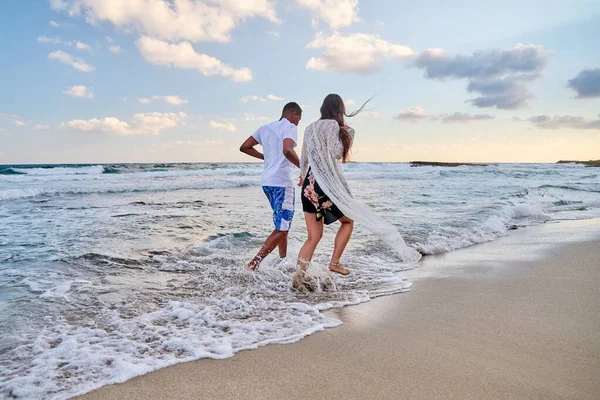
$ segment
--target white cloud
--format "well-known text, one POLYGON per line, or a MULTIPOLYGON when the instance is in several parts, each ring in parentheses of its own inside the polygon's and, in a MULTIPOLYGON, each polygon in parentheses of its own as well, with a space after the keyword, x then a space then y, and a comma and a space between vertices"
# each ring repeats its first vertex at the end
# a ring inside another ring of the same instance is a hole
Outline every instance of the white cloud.
POLYGON ((427 111, 421 107, 410 107, 401 111, 396 117, 396 119, 405 120, 413 122, 424 119, 428 117, 427 111))
POLYGON ((109 51, 115 54, 117 54, 121 52, 122 50, 120 46, 116 45, 112 45, 108 47, 109 51))
POLYGON ((355 104, 355 101, 351 99, 349 99, 345 101, 345 105, 350 106, 355 104))
POLYGON ((60 24, 52 20, 49 23, 50 26, 55 27, 59 27, 60 25, 60 24))
POLYGON ((600 114, 598 119, 588 119, 580 116, 560 115, 548 116, 550 115, 539 115, 524 119, 515 118, 516 121, 529 121, 535 126, 540 129, 562 129, 566 128, 575 129, 585 129, 600 130, 600 114))
POLYGON ((296 0, 298 4, 310 10, 315 20, 321 20, 327 23, 331 28, 335 29, 348 26, 359 20, 358 15, 358 0, 296 0))
POLYGON ((0 118, 7 119, 5 120, 10 120, 14 125, 19 126, 24 126, 29 124, 29 122, 27 122, 23 121, 17 118, 19 118, 17 115, 13 114, 4 113, 0 112, 0 118))
POLYGON ((245 113, 245 121, 257 121, 268 120, 268 118, 264 116, 257 116, 251 113, 245 113))
POLYGON ((368 114, 367 112, 367 117, 372 120, 379 120, 380 118, 380 113, 378 112, 369 112, 368 114))
POLYGON ((113 39, 111 37, 107 36, 105 36, 105 40, 109 43, 113 43, 113 39))
POLYGON ((237 130, 236 126, 231 122, 223 123, 219 123, 214 121, 210 121, 210 127, 217 130, 228 132, 236 132, 237 130))
POLYGON ((472 114, 459 112, 455 112, 455 113, 447 115, 448 114, 442 114, 438 117, 442 122, 447 123, 466 123, 474 121, 480 121, 491 120, 495 118, 495 116, 487 114, 472 114))
POLYGON ((277 96, 272 94, 268 94, 267 99, 273 101, 283 101, 286 100, 282 97, 277 96))
POLYGON ((72 97, 85 98, 93 98, 95 95, 93 91, 93 88, 89 88, 83 85, 77 85, 66 89, 63 93, 68 95, 72 97))
POLYGON ((21 120, 19 120, 17 115, 13 114, 4 113, 0 112, 0 118, 7 119, 5 120, 10 120, 14 125, 19 126, 24 126, 28 124, 29 124, 29 122, 25 122, 21 120))
POLYGON ((445 114, 429 115, 425 109, 421 107, 411 107, 401 111, 396 117, 396 119, 412 122, 425 121, 440 121, 444 123, 467 123, 475 121, 484 121, 493 120, 496 116, 488 114, 473 114, 458 112, 451 114, 445 114))
POLYGON ((50 125, 38 124, 33 127, 34 130, 47 130, 51 128, 50 125))
POLYGON ((61 41, 59 37, 50 38, 45 36, 40 36, 36 38, 39 43, 44 43, 44 44, 48 43, 57 44, 61 43, 61 41))
POLYGON ((280 35, 280 33, 276 31, 268 31, 267 33, 272 36, 275 37, 279 37, 280 35))
POLYGON ((188 100, 183 99, 176 95, 169 95, 164 97, 165 101, 170 104, 174 105, 178 105, 185 104, 189 102, 188 100))
POLYGON ((87 51, 87 52, 92 53, 92 48, 87 44, 76 40, 75 45, 78 50, 87 51))
POLYGON ((345 36, 337 32, 326 38, 321 32, 316 37, 307 47, 311 49, 324 49, 322 57, 312 57, 308 62, 305 68, 315 70, 368 73, 376 70, 381 63, 386 60, 402 59, 412 55, 413 51, 408 47, 391 43, 381 38, 378 35, 359 33, 352 34, 345 36))
POLYGON ((163 113, 153 112, 151 113, 138 114, 134 115, 133 126, 140 132, 150 132, 156 134, 158 134, 160 130, 171 128, 176 126, 188 116, 184 112, 175 113, 163 113))
POLYGON ((135 114, 131 122, 122 121, 114 117, 107 117, 99 119, 94 118, 87 120, 72 120, 61 124, 60 128, 73 131, 86 132, 100 132, 111 133, 119 135, 136 135, 151 134, 158 135, 160 131, 178 126, 187 116, 185 113, 162 113, 154 112, 150 113, 135 114))
POLYGON ((177 151, 183 151, 192 147, 199 147, 206 148, 212 146, 218 146, 226 144, 225 140, 220 139, 214 140, 208 139, 206 140, 197 141, 187 140, 180 140, 165 142, 158 144, 153 144, 152 147, 159 147, 162 149, 170 149, 178 147, 177 151))
POLYGON ((169 66, 182 69, 195 69, 207 76, 220 75, 239 82, 252 80, 252 74, 251 70, 247 68, 235 69, 215 58, 201 53, 197 53, 189 42, 183 42, 176 44, 172 44, 145 36, 141 36, 136 43, 139 50, 146 60, 154 64, 169 66))
POLYGON ((88 64, 82 59, 76 58, 65 52, 59 50, 49 54, 48 59, 54 59, 58 60, 63 63, 70 65, 74 68, 81 71, 86 72, 91 72, 95 69, 92 65, 88 64))
POLYGON ((161 99, 170 104, 175 105, 180 105, 184 104, 189 103, 189 101, 181 98, 177 95, 169 95, 165 96, 153 96, 146 98, 138 98, 138 102, 142 104, 147 104, 154 100, 158 100, 161 99))
MULTIPOLYGON (((3 128, 0 128, 0 132, 6 132, 7 130, 3 128)), ((0 152, 0 155, 4 154, 0 152)))
POLYGON ((58 36, 51 38, 44 36, 39 36, 36 40, 40 43, 46 44, 49 43, 57 45, 58 44, 62 44, 66 46, 75 46, 77 50, 86 51, 92 54, 92 49, 90 45, 80 41, 72 41, 68 40, 68 41, 61 40, 58 36))
POLYGON ((243 103, 247 103, 251 101, 255 101, 264 102, 267 100, 263 97, 262 97, 255 95, 248 95, 250 96, 245 96, 240 99, 241 102, 243 103))
POLYGON ((210 41, 225 42, 230 40, 230 32, 241 22, 252 17, 261 17, 275 23, 279 23, 272 0, 179 0, 173 1, 157 0, 51 0, 51 5, 54 10, 66 11, 72 16, 84 15, 88 23, 93 24, 103 21, 108 21, 119 27, 132 28, 142 34, 169 40, 210 41))
POLYGON ((100 119, 95 118, 87 120, 72 120, 61 124, 60 127, 75 131, 88 132, 105 132, 126 135, 130 134, 131 130, 132 129, 128 123, 113 117, 107 117, 100 119))
POLYGON ((247 103, 251 101, 264 102, 268 100, 273 101, 282 101, 286 100, 282 97, 271 94, 268 94, 266 98, 261 96, 255 95, 250 95, 240 98, 241 103, 247 103))

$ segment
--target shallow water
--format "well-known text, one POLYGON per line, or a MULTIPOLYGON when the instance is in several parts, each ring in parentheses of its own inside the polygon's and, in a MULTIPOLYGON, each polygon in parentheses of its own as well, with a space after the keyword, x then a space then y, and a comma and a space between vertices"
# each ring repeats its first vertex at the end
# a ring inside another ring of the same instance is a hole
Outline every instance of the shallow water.
MULTIPOLYGON (((354 270, 348 278, 335 277, 330 289, 307 295, 289 291, 294 258, 305 237, 301 213, 297 213, 291 235, 289 259, 267 258, 256 275, 244 272, 241 265, 253 255, 272 228, 268 204, 259 187, 260 164, 129 164, 125 165, 0 166, 0 395, 21 398, 62 398, 176 363, 204 357, 225 358, 240 350, 272 343, 287 343, 340 322, 320 312, 328 308, 367 301, 374 296, 405 291, 411 286, 398 273, 411 267, 403 264, 381 243, 358 225, 343 260, 354 270)), ((408 243, 424 254, 438 254, 505 236, 510 229, 560 220, 586 219, 600 216, 600 170, 576 165, 536 164, 501 164, 484 167, 411 167, 406 164, 378 164, 352 163, 345 168, 354 196, 369 204, 398 227, 408 243)), ((328 227, 311 270, 327 281, 326 268, 336 227, 328 227)))

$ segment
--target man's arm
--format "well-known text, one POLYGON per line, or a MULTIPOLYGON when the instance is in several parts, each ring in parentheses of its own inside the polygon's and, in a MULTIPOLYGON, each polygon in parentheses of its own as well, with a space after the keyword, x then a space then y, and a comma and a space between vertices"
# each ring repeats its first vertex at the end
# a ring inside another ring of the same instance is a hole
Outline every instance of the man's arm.
POLYGON ((295 141, 294 140, 289 138, 285 138, 283 142, 283 153, 286 158, 293 164, 297 167, 299 168, 300 166, 299 158, 294 149, 295 145, 295 141))
POLYGON ((240 147, 240 151, 252 157, 258 158, 259 159, 264 160, 264 155, 253 147, 259 144, 257 140, 252 136, 250 136, 240 147))

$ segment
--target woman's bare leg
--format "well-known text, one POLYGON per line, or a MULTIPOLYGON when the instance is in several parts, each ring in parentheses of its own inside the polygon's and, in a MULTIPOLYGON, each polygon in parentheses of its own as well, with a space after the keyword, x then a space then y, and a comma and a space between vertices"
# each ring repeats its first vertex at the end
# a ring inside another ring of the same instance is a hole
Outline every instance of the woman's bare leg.
POLYGON ((353 230, 354 221, 346 216, 339 219, 341 225, 336 235, 334 247, 330 265, 329 270, 343 275, 347 275, 350 271, 344 267, 339 264, 341 257, 352 234, 353 230))
POLYGON ((323 233, 323 220, 317 222, 316 215, 318 214, 308 213, 304 212, 308 235, 308 238, 300 250, 298 257, 297 267, 305 271, 308 267, 313 256, 316 248, 322 237, 323 233))

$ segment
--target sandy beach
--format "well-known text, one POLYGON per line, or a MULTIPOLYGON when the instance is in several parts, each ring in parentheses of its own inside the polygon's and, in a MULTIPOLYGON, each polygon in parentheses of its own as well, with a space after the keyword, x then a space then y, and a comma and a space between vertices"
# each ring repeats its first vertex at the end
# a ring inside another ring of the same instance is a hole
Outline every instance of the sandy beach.
POLYGON ((446 268, 448 274, 417 278, 411 292, 377 299, 365 304, 333 310, 328 313, 344 322, 342 326, 315 334, 291 345, 273 345, 250 351, 244 351, 227 360, 203 360, 174 366, 130 380, 123 384, 104 387, 81 398, 86 399, 308 399, 399 399, 600 399, 600 244, 598 220, 569 224, 584 226, 592 234, 581 240, 555 244, 556 236, 544 236, 555 227, 532 228, 506 238, 424 261, 422 271, 446 268), (543 239, 537 240, 537 249, 533 239, 539 234, 543 239), (530 255, 523 249, 533 249, 530 255))

